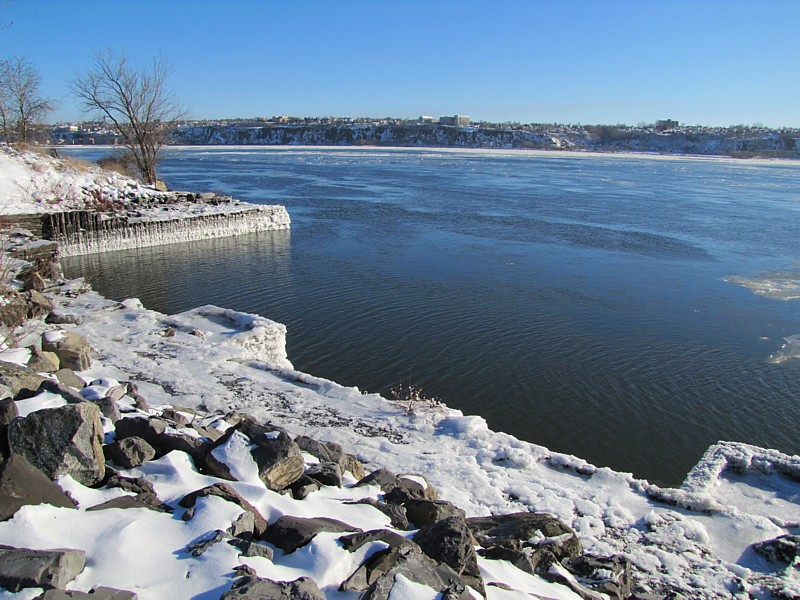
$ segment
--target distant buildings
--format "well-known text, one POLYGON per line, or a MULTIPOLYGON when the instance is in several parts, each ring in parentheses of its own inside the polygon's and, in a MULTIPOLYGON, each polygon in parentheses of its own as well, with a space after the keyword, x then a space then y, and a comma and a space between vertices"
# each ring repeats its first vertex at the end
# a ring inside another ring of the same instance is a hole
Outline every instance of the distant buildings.
POLYGON ((656 126, 656 130, 661 131, 669 130, 671 129, 675 129, 679 127, 679 123, 677 121, 669 119, 661 120, 656 121, 655 126, 656 126))
POLYGON ((440 117, 438 122, 440 125, 459 126, 468 126, 471 121, 470 116, 466 115, 455 115, 451 117, 447 116, 440 117))

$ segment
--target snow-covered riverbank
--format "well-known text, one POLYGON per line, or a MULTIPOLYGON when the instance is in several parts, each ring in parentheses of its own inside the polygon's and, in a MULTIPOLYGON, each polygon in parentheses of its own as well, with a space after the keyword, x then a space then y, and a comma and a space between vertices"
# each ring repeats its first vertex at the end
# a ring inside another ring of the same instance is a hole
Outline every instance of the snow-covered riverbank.
MULTIPOLYGON (((797 597, 800 593, 797 546, 787 562, 770 562, 751 548, 754 543, 800 532, 800 458, 740 444, 720 444, 710 450, 680 490, 666 489, 488 429, 483 419, 439 406, 399 404, 294 370, 285 351, 285 328, 264 318, 207 306, 171 316, 148 310, 135 300, 118 303, 104 298, 72 281, 54 291, 60 324, 39 327, 83 334, 93 346, 94 363, 79 375, 99 387, 113 387, 113 381, 133 382, 155 416, 168 406, 179 406, 209 424, 235 410, 298 435, 340 444, 372 470, 423 474, 441 497, 463 509, 468 517, 523 512, 550 513, 575 530, 585 553, 600 556, 621 556, 630 560, 637 597, 666 597, 675 592, 689 598, 797 597)), ((33 548, 76 548, 86 551, 86 567, 69 588, 87 590, 98 584, 136 591, 140 598, 217 598, 232 586, 234 566, 244 563, 260 577, 286 581, 309 575, 329 598, 354 598, 359 594, 337 588, 365 557, 386 545, 375 541, 356 554, 344 552, 338 534, 319 534, 309 545, 292 553, 275 549, 273 557, 241 557, 234 547, 223 543, 192 559, 184 548, 238 518, 228 503, 211 498, 194 519, 182 522, 177 502, 187 493, 220 480, 198 472, 188 453, 174 450, 160 458, 121 472, 152 481, 159 499, 174 508, 173 516, 144 509, 84 510, 123 493, 117 489, 87 487, 68 477, 57 480, 80 503, 77 510, 42 505, 25 507, 0 525, 0 544, 33 548)), ((389 519, 369 507, 343 505, 342 500, 381 496, 379 489, 324 487, 301 502, 271 491, 245 475, 234 486, 271 524, 282 515, 304 517, 329 516, 365 529, 390 527, 389 519)), ((479 565, 486 587, 488 598, 577 597, 567 588, 521 571, 507 561, 479 558, 479 565)), ((391 598, 435 598, 436 592, 400 578, 391 598)), ((47 391, 21 406, 20 413, 67 403, 60 395, 47 391)), ((114 424, 104 419, 107 443, 113 441, 114 424)), ((21 592, 0 597, 30 598, 39 592, 21 592)), ((18 351, 5 357, 20 360, 18 351)))

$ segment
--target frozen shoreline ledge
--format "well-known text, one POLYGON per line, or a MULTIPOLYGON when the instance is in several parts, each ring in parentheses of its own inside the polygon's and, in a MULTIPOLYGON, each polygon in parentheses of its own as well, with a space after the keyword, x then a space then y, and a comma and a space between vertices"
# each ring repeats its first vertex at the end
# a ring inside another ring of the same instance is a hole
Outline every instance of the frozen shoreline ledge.
POLYGON ((216 207, 187 203, 181 203, 141 212, 133 216, 123 213, 107 213, 89 210, 71 211, 19 216, 29 224, 39 219, 41 223, 42 237, 58 243, 61 256, 69 257, 103 252, 134 249, 174 243, 233 236, 266 231, 285 230, 290 228, 290 217, 284 206, 276 205, 255 205, 238 202, 231 202, 222 206, 216 207))

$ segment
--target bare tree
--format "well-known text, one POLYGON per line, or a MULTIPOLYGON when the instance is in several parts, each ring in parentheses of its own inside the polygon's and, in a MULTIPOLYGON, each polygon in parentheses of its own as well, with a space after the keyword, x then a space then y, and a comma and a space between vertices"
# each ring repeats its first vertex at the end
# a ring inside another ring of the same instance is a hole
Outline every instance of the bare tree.
POLYGON ((14 140, 27 143, 30 126, 37 120, 42 118, 54 108, 53 102, 49 99, 42 96, 40 91, 41 77, 37 69, 27 58, 21 57, 0 60, 0 117, 2 121, 3 135, 7 144, 14 140))
POLYGON ((72 92, 81 100, 85 110, 111 122, 129 150, 144 181, 149 184, 157 184, 156 168, 158 155, 175 123, 184 116, 185 110, 165 87, 172 68, 164 56, 155 57, 148 68, 137 69, 130 65, 124 52, 117 56, 109 50, 104 52, 95 52, 93 62, 87 70, 74 78, 71 83, 72 92))

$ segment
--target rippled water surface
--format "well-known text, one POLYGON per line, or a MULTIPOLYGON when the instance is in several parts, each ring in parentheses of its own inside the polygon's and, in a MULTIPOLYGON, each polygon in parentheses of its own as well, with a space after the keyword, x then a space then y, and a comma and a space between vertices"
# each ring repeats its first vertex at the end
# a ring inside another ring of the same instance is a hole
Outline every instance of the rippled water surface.
POLYGON ((139 297, 148 308, 175 313, 207 302, 263 315, 288 325, 288 355, 298 369, 366 390, 384 392, 403 377, 467 413, 483 415, 494 429, 652 480, 677 484, 709 444, 725 438, 800 453, 800 359, 778 360, 785 338, 800 333, 800 301, 756 291, 759 284, 781 274, 795 286, 800 255, 800 164, 788 162, 753 162, 684 158, 392 149, 244 148, 169 149, 160 172, 171 188, 222 192, 251 202, 285 204, 293 219, 293 230, 65 260, 67 274, 86 276, 96 289, 113 298, 139 297))

